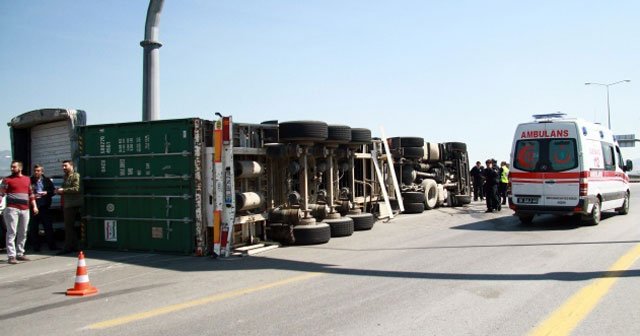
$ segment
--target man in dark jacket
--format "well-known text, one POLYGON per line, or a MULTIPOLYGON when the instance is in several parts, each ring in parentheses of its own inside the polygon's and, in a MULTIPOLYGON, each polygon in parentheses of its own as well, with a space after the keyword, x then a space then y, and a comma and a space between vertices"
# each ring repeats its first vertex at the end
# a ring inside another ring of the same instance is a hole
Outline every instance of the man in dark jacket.
POLYGON ((50 210, 52 200, 55 190, 52 180, 44 175, 44 168, 41 166, 36 164, 34 167, 34 172, 31 178, 31 186, 36 198, 36 203, 39 210, 38 214, 31 214, 31 221, 29 225, 29 240, 35 252, 39 252, 41 249, 41 244, 39 234, 39 227, 41 223, 43 226, 49 250, 57 250, 54 237, 52 225, 52 220, 50 210))
POLYGON ((494 160, 488 159, 486 162, 486 168, 484 169, 485 185, 485 193, 487 208, 486 212, 489 213, 495 210, 501 210, 500 200, 499 200, 497 192, 497 188, 499 180, 499 174, 497 169, 494 165, 494 160))
POLYGON ((475 166, 470 170, 470 175, 472 176, 473 184, 474 201, 478 200, 479 197, 482 202, 484 200, 483 183, 483 173, 484 167, 482 166, 480 161, 477 161, 475 166))

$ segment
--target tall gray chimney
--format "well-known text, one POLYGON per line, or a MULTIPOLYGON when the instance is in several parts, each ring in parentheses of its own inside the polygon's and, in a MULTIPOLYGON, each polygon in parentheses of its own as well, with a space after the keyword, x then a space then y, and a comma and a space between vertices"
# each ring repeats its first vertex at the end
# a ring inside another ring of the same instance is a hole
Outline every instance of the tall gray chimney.
POLYGON ((163 45, 158 41, 160 17, 164 0, 150 0, 146 19, 145 30, 145 39, 139 43, 143 48, 143 101, 142 120, 146 121, 159 119, 159 48, 163 45))

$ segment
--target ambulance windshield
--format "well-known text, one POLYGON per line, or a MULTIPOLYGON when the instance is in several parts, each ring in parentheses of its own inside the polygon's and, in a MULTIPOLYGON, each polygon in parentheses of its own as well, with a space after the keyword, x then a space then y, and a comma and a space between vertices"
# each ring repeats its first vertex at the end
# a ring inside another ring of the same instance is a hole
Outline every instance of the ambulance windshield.
POLYGON ((572 138, 557 138, 551 139, 545 138, 543 139, 535 139, 519 140, 516 144, 515 155, 513 164, 515 168, 525 171, 532 172, 559 172, 574 169, 578 166, 576 141, 572 138))

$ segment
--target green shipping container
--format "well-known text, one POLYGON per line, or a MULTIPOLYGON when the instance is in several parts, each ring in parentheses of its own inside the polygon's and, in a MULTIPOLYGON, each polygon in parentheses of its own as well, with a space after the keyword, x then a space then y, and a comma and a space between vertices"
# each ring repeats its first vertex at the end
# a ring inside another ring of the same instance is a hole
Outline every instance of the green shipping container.
POLYGON ((81 154, 79 170, 82 178, 85 203, 86 240, 89 248, 147 251, 192 254, 203 234, 201 213, 202 185, 203 119, 179 119, 86 126, 81 128, 79 146, 81 154))

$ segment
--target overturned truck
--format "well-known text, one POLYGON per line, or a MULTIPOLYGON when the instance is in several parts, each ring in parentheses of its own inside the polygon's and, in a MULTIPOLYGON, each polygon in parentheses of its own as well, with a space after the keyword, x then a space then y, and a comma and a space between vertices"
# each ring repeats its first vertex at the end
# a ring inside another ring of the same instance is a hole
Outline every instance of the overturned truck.
POLYGON ((389 148, 394 160, 394 168, 401 191, 401 197, 404 207, 404 213, 418 213, 444 205, 452 207, 469 204, 471 200, 471 190, 469 174, 469 162, 466 144, 458 142, 434 143, 426 142, 420 137, 394 137, 388 139, 389 148))

